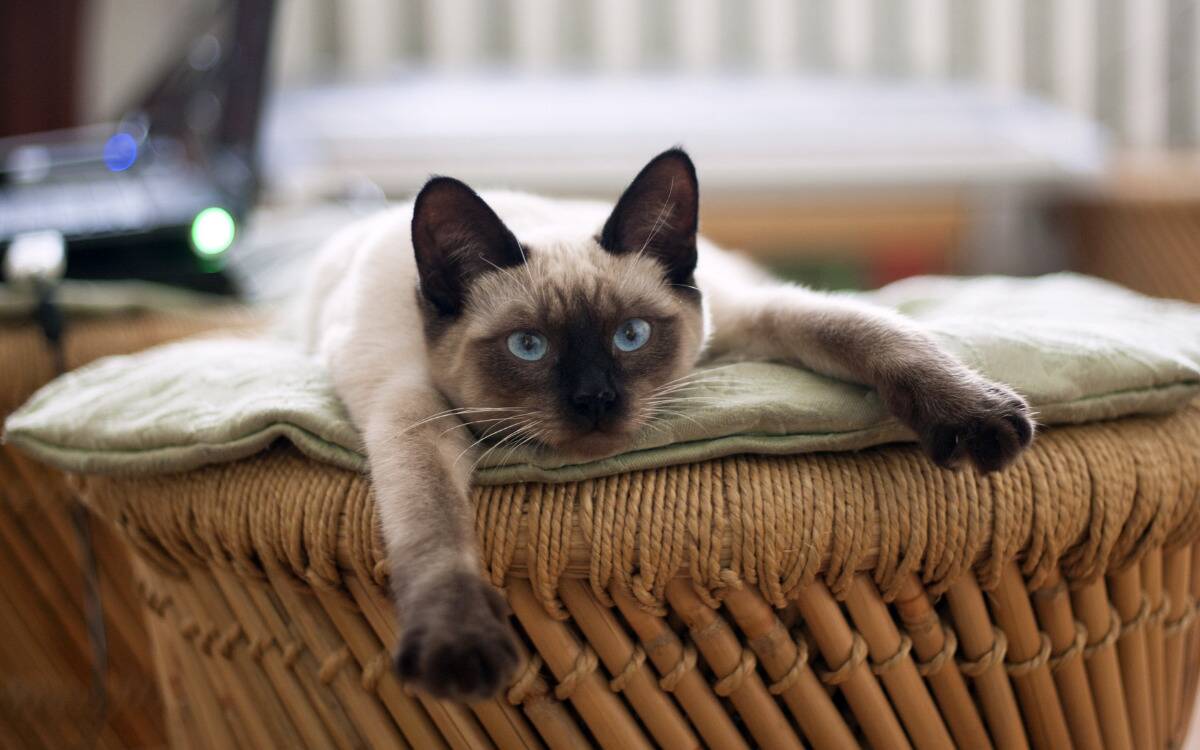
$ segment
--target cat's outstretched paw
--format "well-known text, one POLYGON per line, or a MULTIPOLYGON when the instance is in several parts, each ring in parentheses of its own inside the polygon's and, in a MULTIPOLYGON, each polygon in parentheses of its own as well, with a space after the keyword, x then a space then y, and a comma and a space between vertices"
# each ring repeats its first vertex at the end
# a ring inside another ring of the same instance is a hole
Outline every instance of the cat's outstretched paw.
POLYGON ((393 664, 399 677, 435 697, 470 702, 493 697, 511 681, 519 662, 514 636, 507 621, 508 607, 502 596, 477 576, 461 573, 449 576, 414 599, 406 609, 403 630, 393 664))
POLYGON ((1014 461, 1033 441, 1035 424, 1026 401, 1010 387, 983 379, 971 373, 939 372, 910 373, 881 390, 889 409, 916 432, 924 450, 936 464, 951 469, 968 460, 984 473, 1003 469, 1014 461))

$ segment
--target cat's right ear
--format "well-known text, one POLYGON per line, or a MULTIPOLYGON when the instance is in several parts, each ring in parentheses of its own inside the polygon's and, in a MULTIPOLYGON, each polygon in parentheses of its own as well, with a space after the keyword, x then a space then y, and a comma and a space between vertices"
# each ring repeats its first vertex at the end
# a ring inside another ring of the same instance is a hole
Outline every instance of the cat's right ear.
POLYGON ((515 266, 525 262, 524 252, 516 238, 486 202, 463 182, 449 177, 434 177, 427 182, 415 199, 411 230, 421 292, 440 314, 456 315, 465 303, 467 289, 472 279, 487 271, 515 266))

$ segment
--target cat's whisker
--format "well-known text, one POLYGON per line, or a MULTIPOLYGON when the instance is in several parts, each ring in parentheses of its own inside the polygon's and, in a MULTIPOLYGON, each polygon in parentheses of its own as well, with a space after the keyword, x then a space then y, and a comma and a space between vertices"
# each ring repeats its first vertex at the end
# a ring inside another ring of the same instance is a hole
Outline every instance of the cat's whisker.
POLYGON ((653 393, 663 394, 692 390, 708 390, 724 392, 741 388, 748 388, 754 385, 748 381, 733 381, 721 379, 722 380, 707 380, 693 381, 657 389, 653 393))
POLYGON ((686 372, 677 378, 670 380, 660 386, 660 388, 667 388, 668 385, 673 385, 677 383, 682 383, 699 378, 706 378, 711 377, 723 370, 740 365, 743 362, 731 362, 731 364, 712 367, 704 367, 699 370, 694 370, 686 372))
MULTIPOLYGON (((477 466, 490 454, 512 440, 517 440, 532 433, 541 433, 546 425, 546 419, 542 411, 535 409, 530 417, 515 425, 501 428, 496 432, 507 432, 502 438, 482 453, 473 463, 469 470, 472 474, 477 466)), ((487 437, 496 437, 494 433, 487 437)), ((529 441, 525 440, 521 444, 529 441)))
POLYGON ((516 450, 537 438, 541 431, 540 429, 529 431, 525 437, 514 444, 510 447, 504 458, 499 461, 501 465, 506 464, 516 450))
POLYGON ((718 403, 725 402, 727 399, 715 396, 703 395, 669 394, 645 397, 644 401, 652 403, 681 402, 701 402, 718 403))
POLYGON ((671 199, 676 178, 672 177, 669 184, 667 194, 663 202, 663 204, 647 237, 635 256, 639 259, 665 223, 665 217, 668 209, 672 207, 671 199))
MULTIPOLYGON (((535 421, 531 418, 517 423, 500 428, 494 432, 483 436, 479 438, 456 456, 452 466, 457 466, 458 462, 469 452, 481 443, 495 437, 502 432, 506 433, 497 445, 502 444, 511 437, 521 433, 522 429, 535 421)), ((482 455, 487 455, 495 446, 487 451, 482 455)))
POLYGON ((522 423, 521 427, 507 434, 499 441, 490 447, 479 456, 476 459, 468 470, 468 475, 473 475, 476 468, 487 456, 498 449, 510 440, 516 439, 523 434, 528 434, 526 431, 532 427, 533 419, 530 424, 522 423))
MULTIPOLYGON (((528 281, 528 285, 526 290, 532 298, 543 300, 545 299, 545 291, 543 287, 537 284, 533 276, 532 270, 523 246, 518 245, 522 260, 521 266, 528 281)), ((519 276, 521 272, 515 269, 515 267, 503 268, 499 266, 489 259, 485 257, 481 258, 498 271, 508 277, 519 276)))
MULTIPOLYGON (((523 412, 509 417, 497 417, 461 422, 448 428, 438 435, 439 439, 450 432, 464 427, 468 427, 488 422, 494 422, 499 423, 529 416, 533 414, 535 410, 527 410, 523 412)), ((483 435, 493 434, 485 431, 483 435)), ((499 424, 490 426, 498 428, 499 424)))
MULTIPOLYGON (((523 248, 520 249, 523 262, 520 265, 524 270, 529 282, 527 291, 538 297, 539 288, 534 280, 523 248)), ((482 260, 506 277, 511 278, 520 275, 520 271, 518 271, 513 267, 502 267, 486 257, 481 257, 482 260)), ((518 282, 519 286, 519 280, 513 279, 518 282)))
POLYGON ((732 381, 724 379, 716 379, 712 380, 700 380, 677 384, 667 387, 661 387, 651 392, 655 394, 665 394, 683 391, 690 389, 702 388, 708 390, 729 390, 728 386, 735 386, 748 387, 753 384, 749 381, 732 381))
POLYGON ((727 364, 708 367, 703 367, 691 370, 679 377, 667 382, 668 385, 688 378, 703 375, 707 375, 718 371, 734 367, 742 363, 731 363, 727 364))
POLYGON ((665 414, 689 420, 691 422, 699 428, 703 430, 703 425, 698 421, 689 415, 681 412, 665 409, 658 409, 660 414, 665 414))
POLYGON ((501 411, 518 411, 518 407, 461 407, 442 411, 424 418, 403 428, 391 437, 398 438, 423 425, 437 420, 453 416, 459 416, 479 413, 501 411))
POLYGON ((716 406, 721 404, 723 400, 717 399, 710 399, 703 397, 694 397, 692 398, 668 399, 659 399, 647 400, 647 405, 652 407, 663 406, 676 406, 685 408, 696 407, 703 407, 716 406))
POLYGON ((741 383, 748 382, 748 378, 740 378, 733 374, 721 373, 698 372, 685 378, 681 378, 665 383, 660 386, 664 388, 699 382, 722 382, 741 383))
POLYGON ((644 408, 638 412, 637 420, 640 424, 642 428, 649 428, 660 432, 666 430, 667 426, 663 420, 652 410, 644 408))
POLYGON ((686 388, 669 388, 660 390, 650 391, 650 395, 655 397, 676 395, 683 396, 707 396, 711 398, 719 398, 718 394, 709 394, 713 389, 708 383, 701 383, 705 388, 700 388, 696 385, 686 386, 686 388))

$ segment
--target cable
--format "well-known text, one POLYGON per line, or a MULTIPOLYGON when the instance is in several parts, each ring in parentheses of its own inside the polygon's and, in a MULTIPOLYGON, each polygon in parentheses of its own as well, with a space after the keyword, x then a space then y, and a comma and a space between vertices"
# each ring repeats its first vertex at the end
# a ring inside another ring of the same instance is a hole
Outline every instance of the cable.
MULTIPOLYGON (((28 288, 36 300, 31 314, 42 333, 52 357, 55 375, 63 375, 67 370, 64 346, 65 318, 57 299, 58 285, 65 271, 66 247, 64 237, 58 232, 46 231, 20 235, 13 239, 4 258, 4 277, 14 289, 28 288)), ((91 688, 95 724, 91 739, 94 746, 107 718, 108 702, 106 679, 108 668, 108 649, 106 627, 91 529, 91 517, 84 505, 77 501, 71 508, 72 518, 83 561, 84 589, 84 618, 93 659, 91 688)))

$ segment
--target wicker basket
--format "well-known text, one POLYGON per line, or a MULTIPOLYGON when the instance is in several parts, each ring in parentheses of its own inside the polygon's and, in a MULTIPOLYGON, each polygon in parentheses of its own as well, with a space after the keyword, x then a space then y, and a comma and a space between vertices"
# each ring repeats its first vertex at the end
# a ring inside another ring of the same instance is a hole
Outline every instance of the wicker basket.
POLYGON ((1066 213, 1067 227, 1072 241, 1071 268, 1116 282, 1147 295, 1176 298, 1200 303, 1200 191, 1193 189, 1190 197, 1115 196, 1108 200, 1098 199, 1091 203, 1072 206, 1066 213))
MULTIPOLYGON (((6 447, 0 447, 0 604, 6 613, 0 619, 0 744, 5 748, 158 747, 165 741, 162 711, 141 607, 133 585, 127 550, 106 523, 89 523, 104 614, 108 651, 104 698, 93 688, 94 654, 86 626, 84 554, 77 528, 79 506, 61 476, 6 447)), ((242 312, 225 311, 196 315, 135 315, 71 320, 65 343, 65 360, 73 368, 101 356, 128 352, 218 326, 245 325, 250 319, 242 312)), ((26 322, 0 322, 0 421, 54 375, 53 361, 36 326, 26 322)))
POLYGON ((697 747, 987 747, 1166 747, 1177 743, 1188 726, 1200 663, 1200 643, 1191 627, 1200 578, 1200 408, 1175 414, 1048 430, 1013 470, 986 478, 937 470, 911 447, 777 458, 744 456, 577 483, 482 488, 477 494, 477 525, 487 576, 506 593, 527 652, 525 667, 504 697, 468 706, 438 701, 404 688, 387 666, 397 630, 386 596, 370 490, 365 478, 311 462, 284 445, 247 461, 155 478, 76 477, 73 485, 137 552, 138 590, 148 611, 172 744, 179 747, 697 747))

